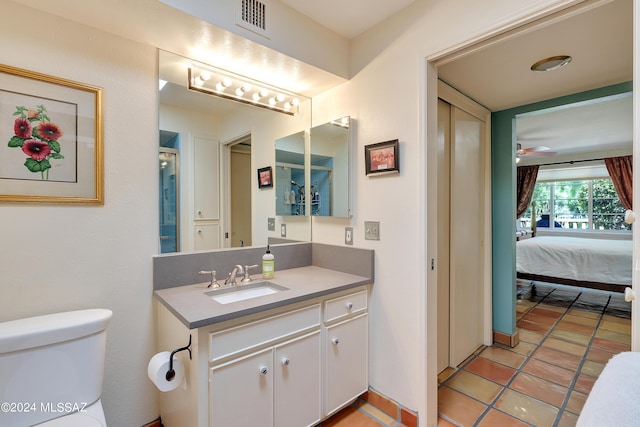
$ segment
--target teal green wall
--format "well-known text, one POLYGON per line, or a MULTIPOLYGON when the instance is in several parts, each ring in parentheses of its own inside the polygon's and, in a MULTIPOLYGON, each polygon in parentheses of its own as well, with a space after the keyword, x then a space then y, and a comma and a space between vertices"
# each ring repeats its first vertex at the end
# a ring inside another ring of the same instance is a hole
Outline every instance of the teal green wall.
POLYGON ((492 113, 491 118, 492 199, 493 279, 493 330, 510 335, 516 331, 515 242, 516 171, 515 162, 515 142, 514 138, 515 116, 519 114, 632 91, 632 81, 619 84, 513 108, 492 113))

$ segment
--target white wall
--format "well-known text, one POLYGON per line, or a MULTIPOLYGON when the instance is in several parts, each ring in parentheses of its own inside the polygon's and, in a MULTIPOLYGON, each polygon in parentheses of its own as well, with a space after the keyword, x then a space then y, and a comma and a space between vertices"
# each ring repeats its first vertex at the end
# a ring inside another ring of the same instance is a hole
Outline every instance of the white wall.
MULTIPOLYGON (((154 325, 151 301, 151 256, 158 251, 157 99, 156 52, 154 48, 123 39, 3 0, 0 4, 0 14, 5 18, 0 28, 0 50, 3 63, 101 87, 104 91, 104 114, 105 206, 38 205, 0 204, 0 294, 0 321, 61 311, 100 307, 112 309, 114 316, 108 328, 103 402, 109 426, 139 426, 158 418, 157 394, 146 374, 146 366, 155 349, 154 325)), ((0 143, 0 152, 6 148, 6 141, 0 143)))

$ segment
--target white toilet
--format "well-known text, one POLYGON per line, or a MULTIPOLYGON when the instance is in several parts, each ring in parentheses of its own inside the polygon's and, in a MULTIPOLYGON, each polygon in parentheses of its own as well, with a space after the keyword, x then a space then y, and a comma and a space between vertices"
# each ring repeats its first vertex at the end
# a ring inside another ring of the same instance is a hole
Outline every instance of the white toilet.
POLYGON ((21 427, 37 425, 41 427, 106 427, 106 422, 100 398, 102 393, 104 366, 106 331, 112 312, 106 309, 90 309, 39 316, 0 323, 0 427, 21 427))

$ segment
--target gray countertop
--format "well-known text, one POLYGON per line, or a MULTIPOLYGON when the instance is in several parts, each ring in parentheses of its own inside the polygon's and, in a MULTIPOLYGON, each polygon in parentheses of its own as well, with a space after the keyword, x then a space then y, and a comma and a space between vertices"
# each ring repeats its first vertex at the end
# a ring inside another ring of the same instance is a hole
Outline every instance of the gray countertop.
MULTIPOLYGON (((274 278, 267 281, 289 289, 272 294, 226 304, 222 304, 215 301, 206 293, 213 289, 207 287, 209 282, 169 288, 154 291, 155 297, 165 306, 189 329, 193 329, 256 313, 349 289, 372 282, 372 278, 345 273, 316 266, 307 266, 277 271, 274 278)), ((262 281, 261 275, 251 275, 256 282, 262 281)))

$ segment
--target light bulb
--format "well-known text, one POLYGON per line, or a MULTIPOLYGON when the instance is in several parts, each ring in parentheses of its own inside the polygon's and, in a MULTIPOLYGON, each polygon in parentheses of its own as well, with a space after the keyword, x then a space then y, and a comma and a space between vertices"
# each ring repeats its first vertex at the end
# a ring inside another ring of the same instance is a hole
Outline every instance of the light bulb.
POLYGON ((269 102, 270 107, 271 106, 275 106, 276 104, 276 99, 273 97, 271 97, 268 102, 269 102))
POLYGON ((279 103, 280 102, 284 101, 285 97, 283 94, 278 94, 276 95, 276 99, 279 103))
POLYGON ((269 93, 269 91, 268 90, 263 88, 264 89, 260 89, 259 93, 261 97, 266 97, 269 93))
POLYGON ((222 84, 224 87, 228 87, 231 86, 232 82, 231 78, 227 77, 226 77, 222 79, 222 84))
POLYGON ((299 104, 299 100, 297 98, 293 98, 291 102, 293 106, 298 106, 299 104))
POLYGON ((223 83, 220 82, 216 84, 216 90, 220 92, 224 91, 225 89, 225 85, 224 87, 223 83))
POLYGON ((252 95, 252 99, 256 102, 258 102, 261 98, 260 94, 257 92, 252 95))
POLYGON ((244 95, 244 91, 242 87, 238 88, 237 88, 235 92, 237 96, 242 97, 244 95))
POLYGON ((206 81, 210 79, 211 77, 211 73, 205 70, 203 70, 200 75, 199 77, 204 81, 206 81))
POLYGON ((202 87, 204 83, 204 80, 199 76, 197 76, 194 80, 194 85, 197 87, 202 87))

